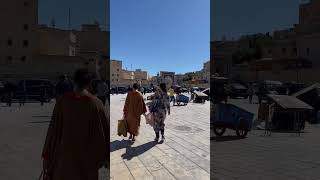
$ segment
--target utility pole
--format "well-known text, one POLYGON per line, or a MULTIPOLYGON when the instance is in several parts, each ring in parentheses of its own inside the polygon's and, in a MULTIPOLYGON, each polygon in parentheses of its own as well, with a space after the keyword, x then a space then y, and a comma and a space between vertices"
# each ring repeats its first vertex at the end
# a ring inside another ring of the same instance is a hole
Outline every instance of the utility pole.
POLYGON ((69 8, 68 17, 68 29, 71 30, 71 8, 69 8))

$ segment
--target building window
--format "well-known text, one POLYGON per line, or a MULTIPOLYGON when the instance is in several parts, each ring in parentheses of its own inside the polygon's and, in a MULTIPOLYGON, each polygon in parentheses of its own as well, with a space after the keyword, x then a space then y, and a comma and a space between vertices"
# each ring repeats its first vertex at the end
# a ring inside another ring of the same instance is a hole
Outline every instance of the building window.
POLYGON ((10 47, 14 44, 13 43, 12 39, 8 39, 7 43, 8 47, 10 47))
POLYGON ((272 52, 269 48, 268 53, 270 56, 272 52))
POLYGON ((112 79, 112 83, 114 80, 115 79, 112 79))
POLYGON ((25 62, 26 60, 26 56, 22 56, 21 59, 22 62, 25 62))
POLYGON ((29 45, 29 41, 27 40, 23 40, 23 47, 28 47, 29 45))
POLYGON ((119 71, 119 68, 116 70, 119 71))
POLYGON ((6 63, 8 64, 12 64, 13 59, 12 56, 7 56, 7 60, 6 63))
POLYGON ((306 51, 308 57, 310 54, 310 48, 307 48, 306 51))
POLYGON ((29 25, 28 24, 24 24, 23 29, 26 31, 30 30, 29 29, 29 25))
POLYGON ((111 75, 114 76, 114 74, 111 75))
POLYGON ((116 75, 119 77, 119 74, 116 75))

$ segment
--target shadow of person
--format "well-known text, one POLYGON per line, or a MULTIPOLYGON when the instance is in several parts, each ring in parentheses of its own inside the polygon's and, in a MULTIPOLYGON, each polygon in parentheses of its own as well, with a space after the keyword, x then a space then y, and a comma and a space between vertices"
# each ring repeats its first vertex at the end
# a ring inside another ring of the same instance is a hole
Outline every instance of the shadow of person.
POLYGON ((155 141, 151 141, 151 142, 146 143, 138 146, 136 147, 127 146, 126 152, 122 155, 122 157, 123 159, 130 160, 134 157, 138 156, 149 150, 158 144, 159 143, 155 141))
POLYGON ((118 140, 116 140, 110 143, 110 152, 112 152, 116 151, 120 149, 126 148, 131 145, 133 144, 131 140, 124 140, 124 139, 120 141, 118 140))

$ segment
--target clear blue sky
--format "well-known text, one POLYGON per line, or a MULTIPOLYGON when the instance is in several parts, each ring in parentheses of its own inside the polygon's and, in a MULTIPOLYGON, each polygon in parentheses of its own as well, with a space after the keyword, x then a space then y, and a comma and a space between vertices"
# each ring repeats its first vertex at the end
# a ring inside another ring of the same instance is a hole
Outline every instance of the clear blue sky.
POLYGON ((201 70, 205 61, 209 60, 210 52, 210 11, 209 0, 110 0, 111 20, 110 26, 111 30, 111 58, 124 61, 124 66, 131 70, 131 63, 133 69, 140 68, 147 71, 153 75, 160 71, 173 71, 177 73, 183 73, 192 71, 201 70))
POLYGON ((56 27, 63 28, 68 28, 68 18, 69 6, 71 9, 71 20, 72 28, 77 29, 81 28, 81 24, 95 23, 93 22, 97 20, 105 31, 109 28, 109 23, 108 19, 110 14, 108 11, 108 0, 39 0, 39 7, 38 11, 39 15, 39 24, 46 24, 50 25, 51 19, 54 18, 56 22, 56 27))
POLYGON ((212 26, 211 31, 211 39, 215 40, 219 40, 225 35, 229 39, 233 38, 231 37, 237 38, 244 34, 251 34, 259 32, 270 32, 281 29, 293 27, 293 24, 297 24, 299 20, 298 13, 299 15, 299 2, 302 0, 211 0, 213 10, 211 14, 212 18, 211 19, 212 26))

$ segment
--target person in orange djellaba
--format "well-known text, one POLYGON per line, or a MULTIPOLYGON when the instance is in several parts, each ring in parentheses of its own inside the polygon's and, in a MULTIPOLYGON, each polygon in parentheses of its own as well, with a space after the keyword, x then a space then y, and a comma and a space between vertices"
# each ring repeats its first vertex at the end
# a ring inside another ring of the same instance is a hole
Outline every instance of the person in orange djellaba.
POLYGON ((137 83, 133 84, 133 90, 129 92, 128 93, 125 103, 124 108, 124 119, 126 120, 128 127, 128 131, 130 134, 129 139, 131 139, 134 143, 135 139, 135 135, 136 137, 139 133, 139 130, 141 118, 141 115, 145 115, 147 111, 145 103, 142 94, 138 91, 139 87, 137 83))

